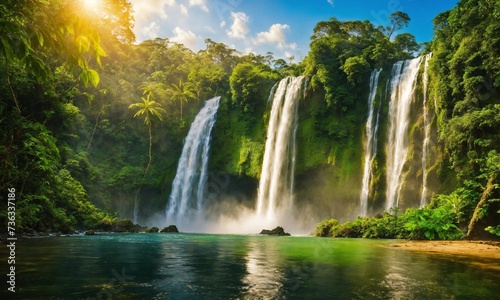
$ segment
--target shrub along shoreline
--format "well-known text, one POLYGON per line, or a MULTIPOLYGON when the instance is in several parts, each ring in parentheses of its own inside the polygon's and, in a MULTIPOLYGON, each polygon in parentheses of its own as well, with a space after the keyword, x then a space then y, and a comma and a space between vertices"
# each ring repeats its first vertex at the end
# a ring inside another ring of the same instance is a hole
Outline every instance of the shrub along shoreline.
POLYGON ((340 224, 336 219, 330 219, 322 222, 317 225, 314 235, 320 237, 338 237, 361 238, 398 239, 425 240, 459 240, 464 238, 466 234, 467 223, 461 217, 460 211, 453 202, 450 197, 443 196, 434 198, 431 203, 421 208, 409 208, 403 213, 399 215, 399 208, 393 208, 388 211, 376 215, 372 217, 359 217, 353 221, 340 224))

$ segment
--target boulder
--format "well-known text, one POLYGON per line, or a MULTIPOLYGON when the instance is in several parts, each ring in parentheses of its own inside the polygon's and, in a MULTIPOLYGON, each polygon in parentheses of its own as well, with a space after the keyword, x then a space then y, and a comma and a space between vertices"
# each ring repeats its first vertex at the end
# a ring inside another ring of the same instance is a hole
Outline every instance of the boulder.
POLYGON ((263 229, 260 233, 260 234, 276 236, 290 236, 290 234, 285 232, 283 228, 281 226, 277 226, 277 227, 271 230, 269 230, 263 229))
POLYGON ((85 233, 85 235, 87 235, 91 236, 95 235, 95 234, 94 230, 87 230, 85 233))
POLYGON ((149 233, 157 233, 159 232, 159 228, 157 227, 153 227, 148 229, 144 232, 149 233))
POLYGON ((120 233, 121 232, 133 232, 134 230, 134 225, 132 221, 127 219, 123 219, 125 220, 120 220, 115 222, 113 225, 112 231, 120 233))
POLYGON ((177 233, 179 232, 176 226, 174 225, 170 225, 166 227, 159 232, 163 233, 177 233))

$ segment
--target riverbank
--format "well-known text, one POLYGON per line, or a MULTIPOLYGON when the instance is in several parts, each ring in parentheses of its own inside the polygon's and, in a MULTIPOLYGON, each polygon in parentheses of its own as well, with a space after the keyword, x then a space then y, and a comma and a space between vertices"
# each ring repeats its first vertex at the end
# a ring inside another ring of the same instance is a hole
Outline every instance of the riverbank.
POLYGON ((492 268, 500 270, 500 242, 490 241, 401 241, 389 244, 389 247, 398 248, 407 251, 412 251, 451 257, 457 257, 464 258, 481 267, 492 268))

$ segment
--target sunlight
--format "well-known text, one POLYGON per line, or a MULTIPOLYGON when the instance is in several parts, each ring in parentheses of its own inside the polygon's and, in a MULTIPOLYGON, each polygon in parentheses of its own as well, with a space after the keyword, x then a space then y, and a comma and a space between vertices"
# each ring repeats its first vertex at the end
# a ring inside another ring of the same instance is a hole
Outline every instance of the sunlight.
POLYGON ((99 9, 101 2, 101 0, 84 0, 83 3, 86 9, 91 10, 89 11, 97 12, 99 9))

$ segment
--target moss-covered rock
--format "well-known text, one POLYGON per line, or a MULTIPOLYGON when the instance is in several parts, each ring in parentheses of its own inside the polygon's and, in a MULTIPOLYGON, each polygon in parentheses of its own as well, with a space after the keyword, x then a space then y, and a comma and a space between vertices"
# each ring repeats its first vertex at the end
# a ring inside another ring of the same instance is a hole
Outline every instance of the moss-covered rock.
POLYGON ((157 233, 159 232, 159 228, 157 227, 153 227, 148 229, 144 232, 149 233, 157 233))
POLYGON ((271 230, 268 230, 264 229, 259 233, 264 235, 281 236, 290 236, 290 234, 285 232, 285 231, 281 226, 277 226, 277 227, 271 230))
POLYGON ((123 219, 125 220, 120 220, 115 222, 112 227, 112 231, 117 232, 133 232, 134 230, 134 225, 132 221, 127 219, 123 219))
POLYGON ((170 225, 164 228, 159 232, 163 233, 177 233, 179 232, 176 226, 174 225, 170 225))

